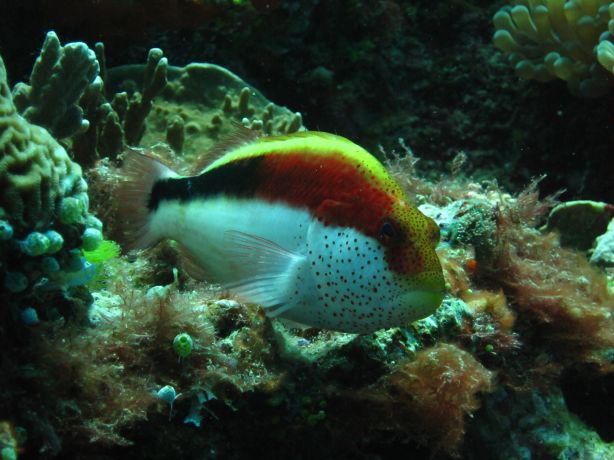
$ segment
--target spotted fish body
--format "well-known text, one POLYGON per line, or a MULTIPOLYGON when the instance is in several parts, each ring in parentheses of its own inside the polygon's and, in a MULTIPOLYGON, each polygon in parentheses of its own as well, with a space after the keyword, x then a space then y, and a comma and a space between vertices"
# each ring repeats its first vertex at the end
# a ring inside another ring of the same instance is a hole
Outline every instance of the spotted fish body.
POLYGON ((124 212, 136 247, 147 247, 166 237, 178 241, 189 261, 187 265, 196 276, 225 286, 240 298, 262 305, 268 315, 315 327, 348 332, 366 333, 383 328, 403 325, 431 314, 440 305, 444 290, 442 270, 434 248, 440 236, 437 225, 408 202, 403 192, 378 161, 365 150, 345 138, 321 132, 305 132, 286 136, 255 139, 235 146, 196 176, 182 177, 149 157, 135 153, 127 157, 125 169, 127 180, 122 187, 124 212))

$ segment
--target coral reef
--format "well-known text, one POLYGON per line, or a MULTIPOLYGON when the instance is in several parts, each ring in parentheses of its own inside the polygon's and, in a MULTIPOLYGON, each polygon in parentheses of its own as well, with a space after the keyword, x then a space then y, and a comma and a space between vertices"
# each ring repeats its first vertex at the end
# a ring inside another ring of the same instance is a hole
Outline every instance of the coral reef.
POLYGON ((577 95, 588 97, 597 97, 607 93, 612 85, 611 41, 613 36, 608 32, 608 24, 614 5, 608 0, 570 0, 538 1, 516 0, 513 5, 505 7, 494 15, 493 21, 496 29, 493 39, 495 46, 508 54, 508 59, 515 67, 516 74, 522 78, 548 81, 557 78, 566 81, 571 92, 577 95))
MULTIPOLYGON (((89 202, 86 183, 82 176, 80 166, 72 161, 66 151, 43 127, 32 124, 18 114, 10 95, 4 64, 0 57, 0 131, 2 135, 0 145, 0 181, 3 191, 0 201, 0 215, 2 231, 0 259, 0 273, 8 304, 2 311, 3 324, 11 325, 3 334, 13 336, 20 329, 19 318, 26 324, 38 323, 38 318, 48 319, 58 315, 84 317, 83 305, 88 303, 87 291, 78 292, 78 287, 88 282, 91 271, 89 265, 82 256, 80 248, 88 242, 88 235, 101 232, 102 223, 88 212, 89 202)), ((96 244, 89 242, 90 248, 96 244)))
POLYGON ((105 98, 108 70, 105 65, 104 47, 102 43, 97 43, 95 47, 97 58, 102 64, 101 78, 85 92, 80 102, 85 113, 91 121, 89 129, 73 137, 72 142, 72 150, 81 163, 85 165, 90 165, 99 158, 106 158, 115 159, 128 146, 134 146, 138 145, 145 131, 145 120, 152 108, 153 100, 165 87, 167 83, 167 71, 168 63, 161 50, 156 48, 151 49, 148 54, 147 61, 142 74, 142 85, 133 87, 130 92, 120 92, 109 96, 109 101, 105 98))
POLYGON ((257 90, 226 69, 212 64, 193 63, 183 68, 169 67, 161 49, 153 48, 149 51, 146 64, 107 69, 104 44, 98 42, 92 50, 80 41, 62 46, 56 34, 49 32, 30 77, 30 84, 20 83, 14 86, 15 103, 22 115, 32 122, 50 129, 53 135, 67 143, 73 155, 83 167, 89 167, 97 160, 107 158, 115 161, 127 146, 152 145, 166 141, 175 152, 185 154, 187 162, 192 162, 214 146, 217 141, 233 132, 236 123, 242 123, 254 129, 262 129, 266 134, 289 133, 302 129, 302 116, 271 103, 257 90))
POLYGON ((14 102, 20 113, 30 122, 46 128, 57 138, 64 138, 88 130, 89 122, 83 116, 83 111, 78 104, 79 100, 92 84, 100 85, 96 81, 99 71, 99 65, 94 52, 88 48, 85 43, 77 42, 61 46, 58 36, 52 30, 47 35, 30 77, 30 85, 23 83, 18 83, 13 90, 14 102))
MULTIPOLYGON (((140 144, 151 145, 167 141, 177 153, 181 152, 183 160, 187 163, 202 162, 203 153, 210 151, 216 143, 236 130, 236 124, 241 123, 253 129, 260 129, 266 134, 281 134, 294 132, 302 128, 302 118, 300 113, 294 113, 269 101, 257 90, 228 70, 216 65, 204 63, 192 63, 182 68, 172 67, 168 69, 168 84, 154 103, 151 113, 146 122, 145 133, 140 144)), ((107 80, 112 91, 133 87, 142 76, 143 69, 137 65, 121 68, 109 69, 107 80)))
POLYGON ((601 202, 596 202, 588 200, 577 200, 559 204, 551 210, 544 228, 545 231, 552 231, 556 230, 560 233, 561 243, 566 246, 570 246, 582 250, 587 250, 592 247, 596 237, 605 232, 609 222, 614 216, 614 206, 601 202))
POLYGON ((578 458, 589 460, 609 459, 614 457, 614 446, 605 442, 578 417, 568 410, 563 394, 556 388, 545 391, 517 392, 501 390, 485 397, 483 412, 485 422, 477 427, 480 442, 484 447, 480 458, 489 459, 513 460, 525 458, 537 458, 541 456, 564 460, 578 458))
POLYGON ((590 261, 595 264, 610 267, 614 267, 614 218, 609 223, 606 231, 601 235, 596 238, 594 247, 591 252, 590 261))
POLYGON ((611 319, 613 295, 602 288, 605 277, 588 264, 585 255, 562 248, 555 234, 536 230, 555 200, 538 200, 534 185, 518 196, 455 178, 433 183, 419 178, 408 159, 389 164, 411 194, 430 206, 429 213, 440 220, 443 233, 464 235, 444 240, 439 251, 451 292, 435 315, 407 326, 363 336, 312 330, 297 331, 266 318, 258 308, 221 297, 218 290, 191 280, 175 268, 172 245, 102 263, 105 275, 96 288, 89 318, 96 327, 77 333, 69 328, 43 328, 30 352, 37 356, 37 372, 26 379, 38 394, 53 394, 55 399, 36 402, 40 418, 48 421, 46 432, 29 428, 30 442, 58 452, 77 446, 87 455, 95 445, 104 450, 160 458, 170 454, 168 438, 181 445, 182 452, 212 452, 229 457, 270 454, 269 445, 282 455, 297 455, 292 444, 298 439, 314 444, 314 454, 329 458, 354 452, 377 452, 384 445, 442 459, 478 452, 496 460, 542 452, 562 460, 573 452, 609 455, 612 448, 570 410, 556 385, 563 371, 583 365, 585 379, 610 374, 613 343, 611 319), (474 448, 510 438, 510 450, 474 448), (475 246, 489 240, 487 256, 475 260, 475 246), (259 418, 259 428, 244 429, 245 418, 259 418), (162 275, 171 284, 156 284, 162 275), (330 438, 344 440, 333 447, 330 438))
POLYGON ((493 375, 469 353, 451 344, 440 343, 434 347, 419 351, 411 362, 399 364, 385 379, 384 385, 396 410, 409 413, 398 418, 406 418, 410 424, 411 430, 418 433, 434 444, 433 451, 441 449, 454 450, 461 445, 465 429, 464 422, 466 414, 474 412, 480 405, 476 396, 478 392, 490 391, 493 383, 493 375))
MULTIPOLYGON (((362 336, 309 329, 299 330, 266 317, 258 306, 240 304, 217 287, 191 280, 179 263, 176 245, 170 241, 149 251, 121 254, 117 245, 103 238, 101 223, 88 213, 89 200, 104 222, 107 239, 116 229, 113 190, 120 177, 118 168, 125 145, 156 146, 153 152, 185 170, 202 166, 204 153, 240 123, 275 135, 303 129, 301 115, 274 104, 230 71, 208 63, 170 67, 159 49, 150 50, 147 64, 106 69, 104 46, 60 45, 52 34, 43 51, 77 49, 87 63, 94 52, 100 75, 90 79, 92 66, 82 66, 78 99, 73 92, 65 111, 54 112, 50 128, 70 126, 60 145, 48 131, 19 115, 12 102, 4 66, 0 63, 0 154, 0 180, 7 193, 0 202, 0 267, 6 302, 0 311, 1 389, 0 447, 4 456, 33 455, 49 458, 158 458, 181 457, 234 458, 274 456, 300 458, 387 458, 402 452, 412 457, 445 460, 452 458, 608 458, 612 456, 612 414, 602 412, 598 423, 585 407, 583 389, 611 385, 614 361, 614 290, 598 263, 607 265, 611 251, 611 231, 600 238, 592 254, 594 265, 587 260, 589 243, 606 228, 608 205, 600 206, 598 230, 587 232, 580 251, 562 246, 567 235, 586 231, 565 224, 564 214, 579 203, 557 206, 556 196, 539 199, 536 181, 521 193, 509 193, 493 180, 481 181, 466 177, 463 153, 452 161, 451 175, 419 174, 411 149, 401 140, 401 152, 389 154, 388 167, 422 210, 438 222, 443 238, 438 249, 448 292, 436 314, 415 323, 362 336), (69 155, 87 167, 88 187, 82 179, 81 169, 69 155), (550 224, 542 226, 551 208, 550 224)), ((435 18, 451 28, 466 2, 454 2, 427 14, 405 4, 402 17, 435 18)), ((340 69, 314 68, 302 81, 311 89, 333 91, 340 69)), ((376 45, 393 43, 398 5, 381 2, 369 18, 386 20, 389 26, 376 45)), ((369 63, 378 48, 367 36, 346 57, 354 63, 369 63)), ((353 88, 360 118, 379 93, 363 88, 353 88)), ((482 129, 466 126, 458 110, 452 119, 459 121, 458 136, 471 136, 482 129)), ((24 97, 37 91, 35 71, 28 87, 21 85, 24 97)), ((454 74, 453 65, 432 78, 438 83, 454 74)), ((372 132, 397 132, 384 121, 372 132)), ((329 2, 321 8, 327 13, 341 7, 329 2)), ((43 112, 25 104, 23 114, 43 112)), ((56 59, 50 72, 65 72, 56 59)), ((331 55, 339 56, 346 48, 337 44, 331 55)), ((419 133, 434 135, 435 123, 419 133)), ((366 14, 354 4, 355 15, 366 14)))

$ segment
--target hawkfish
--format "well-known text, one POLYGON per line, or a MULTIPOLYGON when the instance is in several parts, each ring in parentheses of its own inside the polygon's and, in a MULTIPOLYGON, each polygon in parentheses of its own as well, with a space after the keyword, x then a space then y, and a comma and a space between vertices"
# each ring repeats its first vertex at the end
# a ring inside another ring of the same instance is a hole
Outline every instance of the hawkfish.
POLYGON ((238 141, 227 145, 219 157, 190 177, 179 175, 163 163, 143 152, 128 152, 123 169, 125 178, 120 187, 121 216, 127 225, 126 232, 133 248, 147 248, 164 239, 176 240, 188 273, 196 278, 221 285, 240 300, 260 305, 268 315, 311 327, 354 333, 368 333, 384 328, 403 326, 432 314, 444 297, 444 282, 441 265, 435 250, 439 240, 439 229, 436 223, 417 209, 380 162, 363 148, 343 137, 323 132, 306 131, 288 135, 268 137, 238 136, 238 141))

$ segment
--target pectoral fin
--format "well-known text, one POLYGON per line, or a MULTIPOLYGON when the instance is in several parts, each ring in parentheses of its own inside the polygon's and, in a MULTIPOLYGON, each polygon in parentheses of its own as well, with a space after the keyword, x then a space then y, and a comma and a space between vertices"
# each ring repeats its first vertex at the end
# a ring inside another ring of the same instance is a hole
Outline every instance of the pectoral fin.
POLYGON ((232 277, 236 280, 224 284, 225 288, 247 301, 259 304, 264 308, 267 315, 274 317, 294 307, 296 303, 291 300, 291 294, 296 283, 300 281, 300 272, 306 260, 303 255, 287 250, 274 242, 256 235, 238 231, 226 231, 225 236, 227 242, 225 254, 236 270, 232 277))

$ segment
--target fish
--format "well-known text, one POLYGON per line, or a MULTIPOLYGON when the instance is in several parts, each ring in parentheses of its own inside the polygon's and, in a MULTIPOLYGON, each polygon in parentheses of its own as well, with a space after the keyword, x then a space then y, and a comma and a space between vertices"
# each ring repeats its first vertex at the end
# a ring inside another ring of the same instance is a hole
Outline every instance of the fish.
POLYGON ((436 252, 440 227, 416 208, 381 163, 365 149, 342 136, 316 131, 303 131, 288 135, 264 137, 240 135, 217 151, 217 158, 191 175, 180 175, 145 151, 133 151, 126 154, 118 197, 121 219, 126 225, 124 233, 130 248, 149 248, 164 239, 176 240, 187 272, 195 278, 218 284, 242 301, 260 305, 268 316, 311 327, 351 333, 370 333, 380 329, 403 326, 432 314, 442 302, 445 286, 441 265, 436 252))

